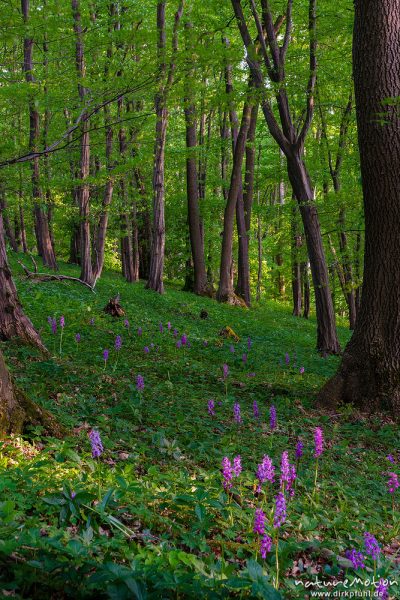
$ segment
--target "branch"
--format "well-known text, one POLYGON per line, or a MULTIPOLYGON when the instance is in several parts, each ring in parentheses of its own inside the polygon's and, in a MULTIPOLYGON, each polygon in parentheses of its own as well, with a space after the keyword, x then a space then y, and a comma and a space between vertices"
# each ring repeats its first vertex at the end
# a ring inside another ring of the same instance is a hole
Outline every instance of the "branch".
POLYGON ((184 0, 180 0, 180 3, 177 11, 175 15, 173 31, 172 40, 172 53, 171 60, 169 66, 166 87, 167 90, 171 88, 173 82, 174 74, 176 66, 175 61, 178 49, 178 30, 180 21, 182 17, 184 6, 184 0))
MULTIPOLYGON (((237 20, 239 30, 246 49, 246 60, 253 76, 254 85, 258 89, 264 89, 263 74, 257 58, 257 53, 246 23, 241 4, 241 0, 231 0, 233 9, 237 20)), ((286 137, 280 128, 275 118, 270 102, 265 98, 261 104, 263 112, 265 118, 270 132, 278 144, 286 154, 289 150, 289 143, 286 137)))
POLYGON ((53 274, 39 273, 37 271, 33 272, 29 271, 29 269, 19 260, 17 261, 25 272, 27 278, 31 279, 35 279, 38 281, 60 281, 65 280, 70 281, 74 281, 83 285, 87 287, 94 293, 96 293, 91 285, 78 278, 70 276, 53 274))
POLYGON ((292 26, 292 10, 293 0, 288 0, 286 14, 286 28, 282 47, 280 49, 280 60, 284 63, 287 51, 289 45, 292 26))
POLYGON ((30 161, 38 157, 49 154, 56 151, 61 143, 70 136, 73 132, 79 128, 80 124, 87 121, 104 107, 121 98, 128 94, 139 90, 153 80, 153 77, 149 77, 136 87, 120 92, 111 98, 97 105, 89 112, 87 112, 87 107, 84 108, 78 116, 73 125, 66 130, 59 139, 41 151, 30 152, 24 155, 0 162, 0 168, 18 163, 30 161))
POLYGON ((262 10, 262 14, 268 40, 273 60, 275 70, 279 77, 281 77, 280 82, 283 78, 283 74, 282 72, 283 64, 280 59, 280 52, 277 40, 277 36, 272 16, 271 10, 269 6, 268 0, 261 0, 262 10))
POLYGON ((262 53, 264 59, 265 65, 268 71, 269 76, 272 78, 273 72, 272 66, 268 54, 268 52, 264 37, 264 34, 262 26, 257 10, 254 0, 250 0, 251 9, 256 26, 258 34, 258 41, 260 42, 262 53))
POLYGON ((310 45, 310 73, 307 88, 307 95, 306 114, 302 129, 299 135, 296 143, 301 153, 304 146, 306 136, 312 121, 314 109, 314 94, 317 71, 317 64, 316 53, 317 47, 316 24, 316 0, 309 0, 309 23, 310 45))

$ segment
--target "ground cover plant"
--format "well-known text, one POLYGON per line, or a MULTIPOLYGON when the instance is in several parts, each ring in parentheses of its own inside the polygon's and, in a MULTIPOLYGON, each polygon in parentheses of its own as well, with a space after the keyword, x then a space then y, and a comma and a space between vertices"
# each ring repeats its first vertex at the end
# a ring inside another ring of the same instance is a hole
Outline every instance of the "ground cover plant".
MULTIPOLYGON (((4 437, 0 443, 0 588, 4 596, 20 598, 308 598, 312 591, 364 590, 387 597, 398 597, 399 563, 399 432, 391 420, 378 414, 368 420, 349 404, 333 413, 315 409, 314 397, 323 380, 336 370, 337 357, 322 357, 313 350, 314 321, 298 320, 290 314, 289 307, 273 302, 246 311, 189 294, 171 286, 163 297, 144 290, 141 283, 129 287, 110 271, 99 282, 96 294, 73 283, 34 283, 18 277, 18 293, 51 353, 47 359, 17 341, 4 345, 8 363, 21 388, 41 405, 50 409, 66 430, 63 439, 49 438, 41 428, 32 428, 27 437, 4 437), (126 315, 116 319, 102 312, 107 300, 118 292, 126 315)), ((338 329, 343 344, 347 340, 348 330, 338 329)), ((62 265, 73 275, 76 269, 62 265)))

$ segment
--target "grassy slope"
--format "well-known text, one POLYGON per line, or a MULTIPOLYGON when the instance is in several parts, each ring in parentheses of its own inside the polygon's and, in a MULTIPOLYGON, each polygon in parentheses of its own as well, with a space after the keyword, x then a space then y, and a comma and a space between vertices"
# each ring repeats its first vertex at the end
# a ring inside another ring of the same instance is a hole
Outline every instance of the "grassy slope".
MULTIPOLYGON (((34 431, 35 448, 19 440, 5 440, 0 453, 0 529, 0 590, 14 589, 17 598, 76 598, 275 597, 271 587, 275 572, 275 550, 262 562, 253 528, 254 509, 261 506, 270 514, 277 489, 265 487, 266 493, 258 498, 254 493, 254 471, 266 452, 278 467, 282 450, 289 449, 291 461, 298 435, 306 443, 294 499, 289 502, 287 522, 282 529, 280 543, 282 598, 305 598, 304 588, 294 585, 294 576, 310 580, 315 570, 326 570, 326 577, 343 578, 335 560, 326 565, 318 550, 313 556, 306 548, 310 541, 341 554, 348 547, 361 548, 364 529, 372 531, 391 554, 399 528, 398 512, 393 513, 384 473, 393 469, 385 455, 395 453, 399 439, 397 427, 389 423, 382 425, 380 417, 367 422, 347 408, 335 415, 319 414, 313 409, 313 394, 336 368, 337 358, 321 359, 314 350, 316 322, 293 318, 288 309, 271 302, 246 312, 169 288, 163 298, 144 289, 142 284, 126 285, 117 274, 106 273, 99 283, 96 295, 74 283, 33 283, 17 280, 22 303, 54 356, 44 362, 35 351, 13 344, 4 345, 8 362, 23 390, 54 413, 72 433, 65 441, 41 440, 40 431, 34 431), (230 499, 222 492, 220 467, 223 456, 233 457, 240 453, 245 468, 230 499), (313 428, 319 424, 324 430, 327 446, 320 468, 318 493, 314 494, 313 428), (119 292, 130 323, 129 335, 123 323, 101 312, 109 297, 119 292), (91 459, 88 433, 93 426, 99 429, 106 450, 99 462, 91 459), (60 335, 52 336, 46 318, 63 314, 66 321, 61 358, 59 354, 60 335), (217 333, 227 324, 241 337, 234 351, 217 333), (167 321, 190 341, 190 349, 177 349, 167 321), (278 410, 278 429, 270 432, 267 413, 272 402, 278 410), (234 401, 240 402, 243 421, 239 427, 232 419, 234 401), (144 394, 139 397, 134 384, 139 373, 145 380, 144 394), (221 376, 225 361, 229 366, 227 396, 221 376), (123 344, 117 358, 114 344, 116 334, 122 335, 123 344), (216 417, 207 414, 207 400, 215 400, 216 417), (250 335, 252 342, 246 365, 241 361, 250 335), (253 419, 253 400, 257 401, 262 419, 253 419), (102 349, 111 349, 105 370, 102 349), (209 312, 206 321, 198 317, 202 308, 209 312), (290 366, 285 365, 285 352, 290 353, 290 366), (75 343, 75 333, 81 333, 81 343, 75 343)), ((385 559, 380 572, 396 575, 397 569, 385 559)), ((346 329, 339 330, 343 344, 349 336, 346 329)), ((74 274, 74 269, 63 264, 62 271, 74 274)))

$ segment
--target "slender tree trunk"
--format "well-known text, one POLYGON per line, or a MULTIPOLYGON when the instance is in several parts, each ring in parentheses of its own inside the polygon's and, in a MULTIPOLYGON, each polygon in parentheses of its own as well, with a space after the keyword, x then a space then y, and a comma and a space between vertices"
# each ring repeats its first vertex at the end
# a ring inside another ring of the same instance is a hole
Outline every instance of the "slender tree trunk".
MULTIPOLYGON (((190 243, 193 265, 193 292, 198 295, 203 295, 207 293, 207 279, 204 255, 204 244, 199 206, 199 184, 197 168, 197 157, 195 153, 198 149, 197 136, 196 108, 192 90, 193 90, 193 79, 188 76, 185 85, 185 91, 184 108, 186 127, 186 145, 187 151, 186 166, 188 219, 190 243)), ((186 23, 187 38, 190 35, 192 27, 192 23, 186 23)), ((186 45, 188 50, 188 42, 186 45)))
POLYGON ((224 227, 221 253, 220 272, 220 279, 217 297, 220 302, 236 303, 235 296, 231 280, 232 250, 234 219, 237 200, 242 181, 242 174, 241 172, 251 114, 252 106, 246 102, 243 110, 243 114, 240 128, 235 148, 230 187, 224 214, 224 227))
POLYGON ((167 74, 167 66, 165 61, 166 33, 166 0, 159 0, 157 4, 157 23, 158 39, 157 46, 158 54, 160 86, 155 98, 156 128, 154 158, 153 185, 153 213, 152 238, 149 277, 146 287, 162 294, 164 290, 163 277, 165 249, 165 178, 164 171, 166 136, 168 117, 167 103, 168 91, 172 85, 175 68, 174 60, 177 49, 178 26, 183 12, 183 1, 180 2, 175 18, 173 37, 173 54, 167 74))
MULTIPOLYGON (((34 202, 34 208, 35 230, 39 254, 42 258, 44 265, 56 270, 57 266, 56 260, 50 236, 47 214, 43 207, 43 196, 40 184, 40 178, 39 157, 35 157, 31 162, 32 168, 32 190, 34 202)), ((36 107, 34 98, 32 94, 29 99, 30 131, 29 147, 32 152, 37 151, 39 146, 39 138, 40 118, 36 107)), ((23 69, 27 83, 34 84, 33 69, 33 55, 34 39, 30 36, 24 38, 24 56, 23 69)), ((29 20, 29 0, 21 0, 21 7, 24 23, 27 27, 29 20)))
POLYGON ((302 293, 301 262, 299 254, 303 243, 300 228, 298 216, 298 207, 295 203, 295 199, 293 197, 293 202, 291 226, 291 251, 292 273, 292 279, 293 315, 300 318, 303 306, 302 293))
POLYGON ((291 153, 287 157, 288 173, 292 188, 298 202, 303 223, 314 289, 317 318, 317 347, 321 352, 334 354, 340 352, 340 346, 337 338, 334 309, 329 286, 329 275, 326 262, 318 214, 314 199, 314 195, 308 172, 302 159, 298 152, 291 153))
MULTIPOLYGON (((82 118, 80 132, 80 157, 79 178, 81 183, 77 187, 77 195, 79 207, 80 225, 80 260, 81 268, 80 279, 92 286, 96 279, 93 272, 91 253, 90 214, 90 187, 87 181, 90 169, 90 138, 88 124, 86 120, 82 118)), ((78 80, 78 91, 81 104, 83 111, 87 92, 87 90, 82 83, 86 73, 84 53, 83 35, 80 11, 80 4, 79 0, 72 0, 72 8, 74 23, 74 30, 76 38, 76 68, 78 80)))
POLYGON ((398 60, 398 32, 400 28, 400 0, 390 2, 356 0, 353 48, 353 67, 365 219, 365 248, 363 289, 360 309, 353 335, 344 352, 342 362, 337 373, 320 391, 320 400, 331 406, 341 402, 351 402, 356 406, 369 410, 388 409, 398 418, 400 413, 400 294, 400 248, 398 242, 400 227, 400 180, 398 176, 398 166, 400 162, 400 117, 397 107, 386 104, 387 99, 399 97, 400 93, 400 64, 398 60))
POLYGON ((303 297, 303 317, 307 319, 309 318, 310 310, 310 276, 309 278, 310 265, 309 260, 305 262, 301 263, 301 281, 303 297))

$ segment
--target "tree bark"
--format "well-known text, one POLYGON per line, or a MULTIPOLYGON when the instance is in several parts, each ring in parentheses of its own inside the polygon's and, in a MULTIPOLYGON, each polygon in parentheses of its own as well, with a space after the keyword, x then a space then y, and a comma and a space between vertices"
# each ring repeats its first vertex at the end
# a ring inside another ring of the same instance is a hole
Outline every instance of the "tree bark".
POLYGON ((9 268, 4 240, 4 231, 2 215, 0 213, 0 340, 9 340, 16 337, 21 339, 29 344, 38 347, 42 352, 47 352, 37 332, 30 321, 23 312, 21 305, 19 301, 15 285, 9 268))
POLYGON ((220 302, 237 303, 237 299, 234 293, 231 279, 232 249, 234 221, 235 212, 238 195, 242 184, 242 172, 241 172, 252 108, 251 104, 246 102, 243 109, 242 119, 235 147, 230 186, 226 205, 224 213, 224 225, 221 254, 220 271, 220 280, 217 294, 217 298, 220 302))
MULTIPOLYGON (((80 279, 92 287, 95 280, 92 265, 91 248, 90 219, 90 187, 87 181, 90 169, 90 138, 87 121, 83 118, 81 122, 80 151, 80 160, 79 175, 80 183, 77 187, 77 195, 79 207, 80 223, 80 260, 81 268, 80 279)), ((84 53, 83 35, 80 11, 80 4, 79 0, 72 0, 72 8, 74 24, 74 30, 76 38, 76 48, 75 53, 78 82, 78 91, 82 110, 86 110, 84 106, 87 90, 82 83, 86 72, 84 53)))
MULTIPOLYGON (((196 107, 193 94, 193 72, 185 80, 185 90, 184 109, 186 129, 186 146, 187 150, 186 167, 187 193, 189 234, 193 268, 193 290, 196 295, 206 295, 208 290, 206 269, 204 255, 204 244, 199 205, 199 195, 200 183, 198 178, 196 150, 198 150, 197 133, 196 107)), ((186 23, 186 30, 187 38, 191 35, 192 23, 186 23)), ((187 41, 186 46, 186 52, 189 45, 187 41)))
POLYGON ((155 98, 156 128, 154 158, 153 185, 153 213, 152 236, 149 278, 146 287, 162 294, 164 290, 163 277, 165 249, 165 176, 164 171, 166 136, 168 118, 167 101, 169 90, 173 82, 175 67, 175 56, 177 49, 178 26, 183 12, 183 1, 181 0, 178 10, 175 15, 173 38, 173 54, 167 74, 167 68, 165 56, 166 38, 166 1, 162 0, 157 2, 157 29, 158 33, 157 50, 158 54, 160 86, 155 98))
POLYGON ((397 98, 400 94, 400 63, 398 59, 398 33, 400 26, 400 0, 389 2, 356 0, 353 47, 353 67, 365 218, 365 248, 363 289, 360 308, 353 335, 345 350, 338 372, 320 391, 320 400, 331 407, 340 402, 351 402, 356 406, 366 410, 388 409, 398 418, 400 413, 400 343, 399 339, 400 321, 400 250, 398 242, 400 227, 400 180, 398 176, 398 167, 400 163, 400 117, 397 107, 387 103, 388 99, 397 98))
POLYGON ((14 252, 18 252, 18 246, 15 237, 14 233, 9 217, 7 209, 7 205, 4 186, 2 182, 0 182, 0 213, 2 214, 5 233, 7 239, 11 247, 14 252))

